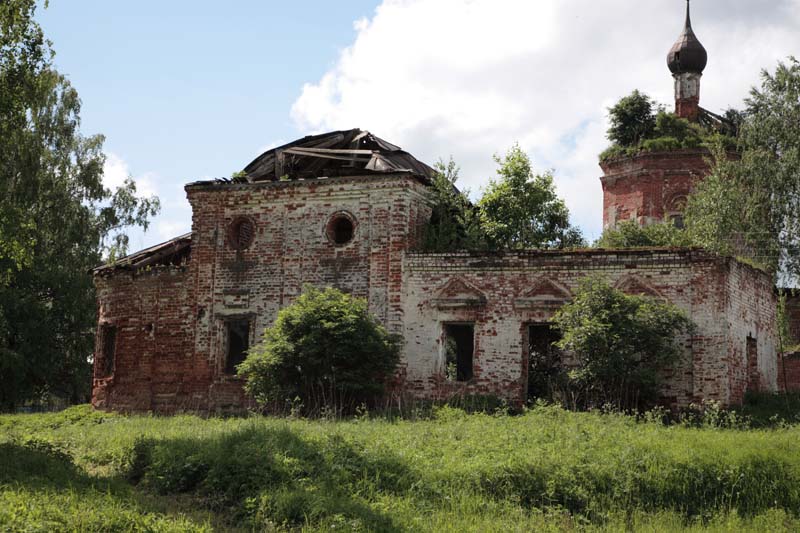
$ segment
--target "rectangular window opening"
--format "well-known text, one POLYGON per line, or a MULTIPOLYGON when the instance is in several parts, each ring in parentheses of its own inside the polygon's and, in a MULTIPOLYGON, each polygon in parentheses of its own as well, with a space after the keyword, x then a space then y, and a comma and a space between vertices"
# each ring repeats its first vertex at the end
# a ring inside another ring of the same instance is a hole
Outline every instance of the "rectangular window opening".
POLYGON ((452 381, 469 381, 473 376, 474 336, 474 324, 444 324, 444 331, 445 363, 445 372, 448 379, 452 381))
POLYGON ((225 373, 230 374, 236 374, 236 366, 243 362, 246 357, 249 348, 250 326, 250 321, 245 319, 232 321, 227 322, 228 341, 227 346, 227 354, 225 366, 225 373))
POLYGON ((101 355, 102 359, 100 363, 103 376, 109 376, 113 374, 115 365, 116 335, 117 331, 116 326, 110 325, 101 325, 101 355))

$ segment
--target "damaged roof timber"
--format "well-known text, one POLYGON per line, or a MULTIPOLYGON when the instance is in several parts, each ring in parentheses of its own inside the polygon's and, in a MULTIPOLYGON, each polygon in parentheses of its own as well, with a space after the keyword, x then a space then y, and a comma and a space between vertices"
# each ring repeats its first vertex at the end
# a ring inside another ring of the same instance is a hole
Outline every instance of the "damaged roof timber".
POLYGON ((149 267, 162 266, 180 266, 186 264, 190 258, 192 233, 187 233, 180 236, 129 255, 107 264, 95 268, 91 272, 97 275, 107 274, 123 270, 134 271, 149 267))
POLYGON ((266 151, 245 167, 241 181, 251 182, 343 176, 396 173, 406 173, 420 177, 427 182, 431 180, 435 173, 434 169, 400 148, 364 130, 352 129, 305 137, 294 142, 266 151))

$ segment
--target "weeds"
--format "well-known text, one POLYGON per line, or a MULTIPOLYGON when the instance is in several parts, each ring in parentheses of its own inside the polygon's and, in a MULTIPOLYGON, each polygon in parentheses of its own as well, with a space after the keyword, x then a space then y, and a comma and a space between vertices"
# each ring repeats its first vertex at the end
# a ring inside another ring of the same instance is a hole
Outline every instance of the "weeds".
POLYGON ((507 416, 503 407, 472 414, 451 406, 432 407, 425 416, 413 420, 377 418, 363 409, 354 420, 342 421, 252 417, 245 419, 203 419, 187 416, 167 418, 99 414, 83 408, 57 414, 0 416, 0 527, 14 530, 20 519, 11 517, 22 498, 34 498, 26 512, 29 521, 45 520, 51 501, 60 501, 69 516, 80 513, 80 498, 96 503, 98 521, 105 510, 134 524, 157 524, 153 530, 181 527, 198 530, 210 527, 208 520, 186 513, 194 507, 224 518, 223 523, 254 530, 357 531, 562 531, 647 530, 790 531, 800 527, 796 513, 800 506, 800 427, 785 425, 771 429, 742 429, 746 426, 711 404, 677 424, 665 425, 666 411, 653 411, 638 418, 603 412, 575 413, 540 404, 517 416, 507 416), (141 503, 145 494, 160 495, 143 501, 186 501, 186 505, 161 510, 141 503))

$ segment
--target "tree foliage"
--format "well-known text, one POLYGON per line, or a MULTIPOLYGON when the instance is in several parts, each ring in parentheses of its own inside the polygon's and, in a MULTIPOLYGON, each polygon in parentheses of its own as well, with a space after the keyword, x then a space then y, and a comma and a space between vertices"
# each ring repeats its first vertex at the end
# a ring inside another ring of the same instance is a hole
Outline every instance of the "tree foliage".
POLYGON ((736 130, 736 126, 741 119, 741 112, 731 109, 725 112, 725 121, 714 128, 689 121, 665 110, 663 106, 657 104, 647 95, 635 90, 608 110, 610 126, 606 136, 613 144, 600 155, 600 161, 616 157, 632 155, 640 152, 657 151, 665 151, 706 147, 721 143, 727 148, 732 148, 735 143, 731 133, 736 130))
POLYGON ((600 238, 593 245, 598 248, 617 249, 656 247, 685 247, 692 246, 693 242, 689 233, 677 227, 670 222, 651 224, 642 227, 636 221, 626 220, 617 224, 615 228, 606 228, 600 238))
POLYGON ((579 229, 569 224, 569 212, 564 201, 556 195, 551 172, 534 175, 529 157, 518 145, 514 145, 503 158, 496 156, 498 180, 491 180, 478 204, 481 230, 490 247, 505 249, 552 248, 576 247, 586 245, 579 229))
POLYGON ((741 156, 740 160, 730 160, 720 146, 714 152, 712 173, 700 183, 688 200, 686 222, 694 237, 702 246, 723 254, 744 257, 773 272, 781 272, 796 279, 800 276, 800 63, 793 57, 779 64, 774 73, 763 71, 761 87, 752 89, 747 100, 739 141, 741 156))
POLYGON ((279 311, 275 324, 266 329, 261 342, 252 348, 244 362, 238 368, 239 375, 246 378, 246 390, 263 406, 300 400, 305 409, 313 411, 326 407, 338 410, 354 408, 362 403, 370 403, 382 395, 386 383, 392 376, 399 361, 399 340, 388 333, 368 309, 367 302, 332 288, 322 290, 308 286, 295 302, 279 311))
POLYGON ((467 191, 460 191, 456 185, 458 178, 459 169, 452 157, 446 164, 440 160, 434 167, 437 172, 433 179, 430 189, 430 199, 433 205, 431 218, 425 229, 422 246, 424 251, 431 252, 445 252, 480 248, 482 238, 477 211, 469 199, 467 191))
POLYGON ((620 99, 615 105, 608 109, 609 115, 609 128, 607 132, 607 137, 611 142, 624 146, 634 146, 644 139, 652 137, 655 127, 655 114, 660 108, 649 96, 635 89, 631 94, 620 99))
POLYGON ((688 317, 674 305, 644 296, 631 296, 613 288, 602 278, 588 277, 582 280, 573 300, 562 307, 554 317, 554 323, 561 332, 563 338, 556 345, 574 355, 576 366, 568 373, 570 390, 575 396, 575 403, 585 407, 600 406, 610 403, 622 409, 637 408, 651 404, 657 397, 660 379, 658 372, 678 362, 682 353, 678 340, 679 334, 691 331, 692 324, 688 317))
POLYGON ((53 69, 51 47, 34 19, 36 0, 8 0, 0 3, 0 409, 9 409, 25 401, 50 393, 76 400, 83 399, 90 386, 89 359, 92 352, 95 315, 94 293, 88 270, 99 263, 104 252, 123 252, 128 242, 124 230, 131 225, 147 226, 147 218, 157 212, 159 200, 137 198, 135 183, 130 179, 113 192, 102 184, 103 167, 102 136, 84 137, 80 132, 80 99, 66 78, 53 69))

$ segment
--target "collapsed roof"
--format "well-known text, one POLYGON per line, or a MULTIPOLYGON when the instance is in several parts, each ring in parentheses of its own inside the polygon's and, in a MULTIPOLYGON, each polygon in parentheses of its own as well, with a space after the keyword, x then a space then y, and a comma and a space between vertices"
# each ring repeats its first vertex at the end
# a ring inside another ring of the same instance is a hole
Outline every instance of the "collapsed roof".
POLYGON ((189 260, 191 251, 191 232, 162 243, 158 244, 121 258, 113 262, 98 267, 92 270, 92 274, 104 274, 123 270, 134 271, 149 267, 168 266, 184 266, 189 260))
POLYGON ((434 169, 400 148, 364 130, 352 129, 304 137, 291 143, 266 151, 244 168, 242 180, 248 182, 273 181, 296 179, 377 174, 406 173, 417 176, 427 182, 431 180, 435 173, 434 169))

